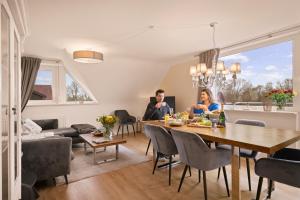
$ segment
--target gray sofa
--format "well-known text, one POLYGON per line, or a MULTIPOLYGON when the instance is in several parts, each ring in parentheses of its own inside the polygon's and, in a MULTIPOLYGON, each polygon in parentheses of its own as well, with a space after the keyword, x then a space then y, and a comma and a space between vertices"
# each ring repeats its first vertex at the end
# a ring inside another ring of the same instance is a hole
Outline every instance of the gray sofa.
POLYGON ((67 137, 70 137, 72 140, 72 144, 80 143, 84 141, 79 137, 79 132, 73 128, 72 127, 66 128, 58 128, 58 119, 45 119, 43 120, 32 120, 36 123, 40 126, 41 126, 43 132, 52 132, 56 135, 67 137))
POLYGON ((58 136, 51 137, 35 140, 27 140, 22 142, 22 154, 23 152, 22 161, 22 169, 29 172, 34 173, 37 177, 37 181, 44 180, 52 179, 59 176, 64 176, 66 183, 68 183, 67 176, 70 172, 70 165, 72 153, 71 154, 72 142, 71 138, 58 136))

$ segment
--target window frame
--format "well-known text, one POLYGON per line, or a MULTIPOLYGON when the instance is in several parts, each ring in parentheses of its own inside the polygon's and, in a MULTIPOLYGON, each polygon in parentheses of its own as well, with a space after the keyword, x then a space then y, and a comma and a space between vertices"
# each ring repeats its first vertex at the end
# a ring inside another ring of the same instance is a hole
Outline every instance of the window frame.
POLYGON ((39 69, 40 70, 47 70, 52 71, 53 78, 52 91, 53 99, 51 100, 29 100, 27 105, 28 107, 37 106, 49 106, 70 105, 93 105, 98 104, 98 102, 92 93, 88 90, 86 90, 86 87, 82 86, 82 83, 76 79, 74 75, 66 69, 66 67, 58 61, 54 63, 50 62, 42 62, 39 69), (66 94, 67 89, 66 88, 66 82, 65 75, 67 74, 85 91, 87 95, 89 95, 92 100, 90 101, 67 101, 66 94))
MULTIPOLYGON (((240 47, 234 48, 227 50, 221 50, 219 55, 219 59, 223 57, 245 52, 245 51, 249 51, 269 46, 275 45, 281 43, 287 42, 291 42, 292 44, 292 78, 292 83, 294 87, 295 65, 295 40, 297 36, 297 34, 292 34, 290 35, 281 37, 273 38, 252 44, 247 45, 240 47)), ((236 103, 240 104, 240 105, 237 105, 242 108, 245 107, 250 108, 250 110, 252 110, 251 108, 263 107, 263 102, 237 102, 235 103, 231 102, 226 102, 225 105, 231 106, 231 105, 235 107, 236 103), (256 104, 254 105, 249 105, 251 104, 256 104), (246 105, 241 105, 243 104, 245 104, 246 105), (256 105, 259 104, 260 103, 260 105, 256 105)), ((217 94, 217 89, 213 89, 215 97, 217 94)), ((290 107, 293 108, 294 106, 294 102, 290 107)))
POLYGON ((41 63, 39 70, 40 71, 51 71, 52 73, 52 100, 29 100, 27 105, 29 106, 38 105, 44 105, 55 104, 59 101, 57 101, 58 81, 58 70, 57 66, 53 66, 43 63, 41 63))

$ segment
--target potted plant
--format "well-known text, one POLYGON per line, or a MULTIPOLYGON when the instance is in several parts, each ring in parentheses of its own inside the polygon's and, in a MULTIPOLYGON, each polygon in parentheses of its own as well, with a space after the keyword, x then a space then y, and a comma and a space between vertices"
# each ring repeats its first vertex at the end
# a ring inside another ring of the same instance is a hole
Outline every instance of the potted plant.
POLYGON ((117 120, 116 116, 112 115, 105 115, 97 117, 96 121, 102 124, 102 125, 105 130, 105 133, 104 131, 103 136, 107 139, 112 139, 112 130, 114 126, 117 121, 117 120))
POLYGON ((296 95, 294 91, 290 89, 272 89, 268 94, 268 95, 276 105, 277 106, 277 110, 283 110, 287 103, 291 101, 292 101, 293 97, 296 95))

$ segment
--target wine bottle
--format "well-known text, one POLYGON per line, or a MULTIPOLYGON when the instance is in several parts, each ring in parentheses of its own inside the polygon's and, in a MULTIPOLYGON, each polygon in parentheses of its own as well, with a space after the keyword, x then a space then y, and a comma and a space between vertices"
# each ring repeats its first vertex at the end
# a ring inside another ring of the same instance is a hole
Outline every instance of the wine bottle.
POLYGON ((226 120, 224 110, 224 104, 221 104, 221 111, 219 117, 218 125, 225 127, 226 125, 226 120))

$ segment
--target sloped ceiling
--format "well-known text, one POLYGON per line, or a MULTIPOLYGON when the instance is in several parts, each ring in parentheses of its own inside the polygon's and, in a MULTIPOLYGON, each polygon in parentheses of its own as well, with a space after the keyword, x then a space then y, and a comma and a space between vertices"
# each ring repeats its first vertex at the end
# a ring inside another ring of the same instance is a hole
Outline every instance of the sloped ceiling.
POLYGON ((250 0, 228 0, 224 1, 214 0, 121 0, 28 0, 29 25, 31 34, 25 41, 25 54, 36 55, 41 57, 62 59, 61 53, 64 48, 69 54, 69 59, 73 50, 86 49, 101 50, 104 54, 104 62, 96 65, 73 64, 86 80, 92 92, 98 91, 96 96, 106 99, 133 99, 138 96, 147 96, 157 87, 172 63, 193 59, 194 54, 212 47, 211 36, 211 30, 208 24, 214 21, 218 22, 216 35, 217 45, 222 46, 230 44, 285 27, 300 23, 300 0, 250 0), (111 96, 106 96, 108 90, 100 86, 110 86, 111 96))

